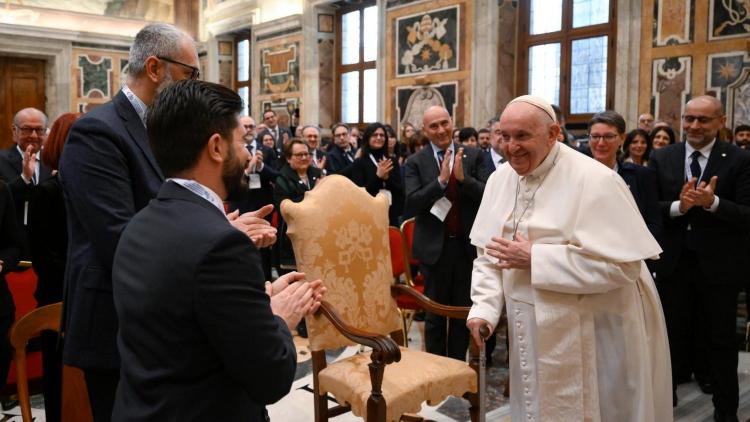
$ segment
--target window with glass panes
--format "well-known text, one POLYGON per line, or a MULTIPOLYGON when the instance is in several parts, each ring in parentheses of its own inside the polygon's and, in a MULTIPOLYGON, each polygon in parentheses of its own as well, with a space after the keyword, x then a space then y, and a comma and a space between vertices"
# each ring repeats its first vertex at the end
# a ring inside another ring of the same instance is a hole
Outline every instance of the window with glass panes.
POLYGON ((235 51, 235 82, 235 88, 243 102, 243 108, 242 115, 250 115, 250 87, 251 83, 250 76, 250 56, 251 52, 250 48, 249 33, 235 37, 234 53, 235 51))
POLYGON ((378 33, 381 29, 378 20, 378 9, 374 2, 363 2, 355 6, 342 7, 337 13, 337 24, 336 28, 337 44, 337 65, 336 69, 337 95, 336 119, 350 124, 360 124, 373 122, 377 120, 377 77, 376 62, 378 47, 378 33))
POLYGON ((614 94, 616 26, 616 0, 530 0, 519 3, 521 20, 519 46, 521 92, 542 97, 560 106, 568 122, 574 123, 587 121, 592 114, 612 107, 614 94))

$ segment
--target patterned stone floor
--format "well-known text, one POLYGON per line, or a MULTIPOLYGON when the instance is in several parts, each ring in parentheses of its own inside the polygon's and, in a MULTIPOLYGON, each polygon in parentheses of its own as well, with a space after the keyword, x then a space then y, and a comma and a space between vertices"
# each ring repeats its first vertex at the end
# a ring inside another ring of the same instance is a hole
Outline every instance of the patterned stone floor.
MULTIPOLYGON (((281 400, 268 407, 272 422, 296 422, 313 421, 313 405, 310 357, 306 340, 296 336, 295 341, 298 347, 298 368, 291 392, 281 400)), ((509 408, 507 401, 502 394, 507 369, 503 367, 505 358, 504 338, 499 335, 498 346, 493 354, 493 363, 488 372, 488 421, 499 422, 510 421, 509 408)), ((675 421, 684 422, 711 422, 713 409, 710 396, 702 394, 695 382, 678 386, 679 406, 674 410, 675 421)), ((440 422, 449 422, 468 421, 468 402, 459 398, 452 397, 435 406, 424 405, 420 414, 429 421, 440 422)), ((741 352, 739 365, 740 387, 740 399, 739 420, 750 422, 750 353, 741 352)), ((422 323, 414 323, 410 332, 410 343, 408 347, 421 349, 423 344, 422 337, 422 323)), ((36 422, 44 422, 44 405, 42 396, 33 396, 32 401, 32 413, 36 422)), ((16 408, 0 412, 0 422, 21 422, 20 409, 16 408)), ((359 347, 350 347, 330 353, 327 357, 329 361, 345 358, 359 352, 359 347)), ((331 419, 336 422, 354 422, 363 420, 349 413, 331 419)))

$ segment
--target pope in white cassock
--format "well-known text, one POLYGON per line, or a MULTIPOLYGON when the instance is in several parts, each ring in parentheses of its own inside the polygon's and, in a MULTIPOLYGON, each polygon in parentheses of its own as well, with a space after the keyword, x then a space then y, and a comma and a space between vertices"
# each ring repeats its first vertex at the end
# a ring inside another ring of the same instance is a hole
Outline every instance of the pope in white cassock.
POLYGON ((647 228, 629 190, 619 175, 605 166, 556 141, 560 129, 550 104, 540 98, 524 95, 510 102, 500 118, 502 149, 509 163, 500 166, 490 177, 470 237, 478 252, 472 275, 472 306, 467 324, 475 341, 479 343, 481 325, 497 326, 503 306, 507 306, 510 342, 511 411, 513 421, 673 421, 670 357, 663 313, 654 283, 643 260, 658 257, 661 250, 647 228))

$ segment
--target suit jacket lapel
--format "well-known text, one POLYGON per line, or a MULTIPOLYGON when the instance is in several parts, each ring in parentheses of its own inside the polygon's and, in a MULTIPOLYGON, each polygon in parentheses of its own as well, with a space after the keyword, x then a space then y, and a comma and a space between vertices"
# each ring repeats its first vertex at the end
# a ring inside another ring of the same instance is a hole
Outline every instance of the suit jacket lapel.
POLYGON ((726 157, 726 145, 721 141, 717 139, 715 142, 710 155, 707 162, 705 169, 702 174, 701 181, 709 182, 711 177, 716 174, 721 165, 722 159, 726 157))
POLYGON ((164 179, 162 172, 153 155, 148 142, 148 135, 142 121, 125 95, 120 91, 113 100, 116 109, 119 115, 125 122, 126 129, 136 144, 141 150, 149 163, 160 179, 164 179))
POLYGON ((671 157, 671 163, 673 167, 674 187, 676 189, 678 199, 680 190, 681 191, 682 187, 686 181, 685 164, 685 147, 684 143, 679 143, 675 149, 676 151, 671 157))

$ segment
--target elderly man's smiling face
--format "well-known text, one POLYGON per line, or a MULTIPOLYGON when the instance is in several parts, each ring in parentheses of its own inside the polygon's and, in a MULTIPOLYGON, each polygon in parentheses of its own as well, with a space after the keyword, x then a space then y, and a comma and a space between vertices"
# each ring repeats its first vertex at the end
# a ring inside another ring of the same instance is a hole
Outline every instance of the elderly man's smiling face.
POLYGON ((512 168, 521 176, 527 175, 537 168, 546 157, 555 144, 560 128, 558 124, 552 121, 548 115, 538 108, 530 104, 522 102, 517 102, 508 105, 501 116, 499 124, 501 133, 500 142, 500 147, 512 168))

